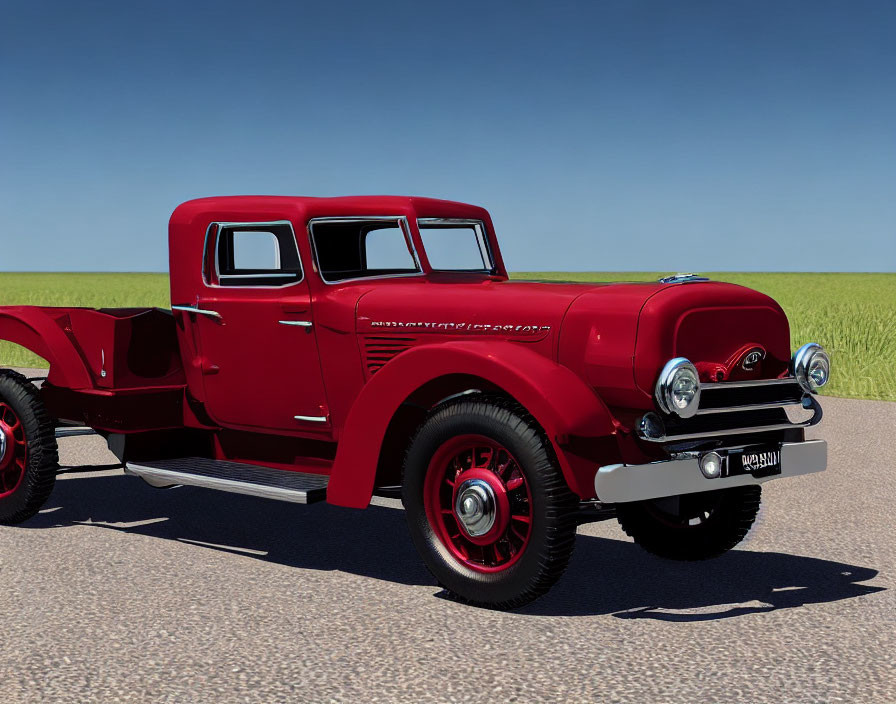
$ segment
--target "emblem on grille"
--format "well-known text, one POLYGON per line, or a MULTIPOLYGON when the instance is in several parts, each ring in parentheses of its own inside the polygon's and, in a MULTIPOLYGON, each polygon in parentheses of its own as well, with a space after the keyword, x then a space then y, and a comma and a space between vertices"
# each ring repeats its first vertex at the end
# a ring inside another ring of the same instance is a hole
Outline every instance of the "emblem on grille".
POLYGON ((754 348, 747 352, 742 361, 741 365, 742 369, 749 371, 753 370, 758 363, 764 359, 766 355, 765 350, 758 348, 754 348))

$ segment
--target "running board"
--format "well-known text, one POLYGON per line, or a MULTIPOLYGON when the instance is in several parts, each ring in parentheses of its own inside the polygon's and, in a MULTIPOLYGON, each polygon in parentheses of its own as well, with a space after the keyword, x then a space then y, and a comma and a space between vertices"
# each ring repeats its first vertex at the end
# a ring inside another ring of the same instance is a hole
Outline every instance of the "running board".
POLYGON ((138 462, 128 462, 125 466, 125 473, 142 478, 154 486, 184 485, 201 487, 283 501, 305 504, 325 500, 329 476, 276 469, 243 463, 195 457, 138 462))
POLYGON ((61 438, 81 436, 96 435, 97 433, 93 428, 80 426, 60 426, 55 429, 55 436, 57 439, 61 438))

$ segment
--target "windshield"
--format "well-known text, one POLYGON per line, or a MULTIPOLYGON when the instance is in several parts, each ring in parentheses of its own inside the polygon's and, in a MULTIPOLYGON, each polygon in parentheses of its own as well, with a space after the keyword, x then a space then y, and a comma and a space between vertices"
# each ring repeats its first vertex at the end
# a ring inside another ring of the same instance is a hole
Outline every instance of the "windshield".
POLYGON ((421 219, 417 221, 421 238, 432 269, 436 271, 493 272, 494 264, 491 257, 483 223, 477 220, 421 219))

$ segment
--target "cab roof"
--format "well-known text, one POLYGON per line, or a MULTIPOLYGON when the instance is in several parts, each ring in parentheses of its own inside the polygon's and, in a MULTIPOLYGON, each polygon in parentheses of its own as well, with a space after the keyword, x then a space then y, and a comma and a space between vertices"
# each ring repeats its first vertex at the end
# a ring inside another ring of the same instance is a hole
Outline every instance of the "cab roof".
POLYGON ((288 216, 300 220, 323 217, 378 215, 402 215, 410 217, 462 217, 490 220, 487 211, 477 206, 453 201, 413 196, 351 196, 327 197, 250 195, 209 197, 187 201, 176 208, 171 218, 171 225, 186 225, 201 217, 211 216, 215 219, 240 219, 248 217, 259 220, 280 219, 288 216))

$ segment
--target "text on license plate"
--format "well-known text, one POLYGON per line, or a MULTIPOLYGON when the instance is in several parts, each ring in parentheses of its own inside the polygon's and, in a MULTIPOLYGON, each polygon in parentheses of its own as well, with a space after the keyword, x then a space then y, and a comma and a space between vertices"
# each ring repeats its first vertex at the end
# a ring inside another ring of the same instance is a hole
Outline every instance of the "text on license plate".
POLYGON ((771 450, 759 451, 745 450, 742 456, 742 466, 744 471, 752 473, 761 470, 779 467, 781 462, 781 454, 780 450, 771 450))

